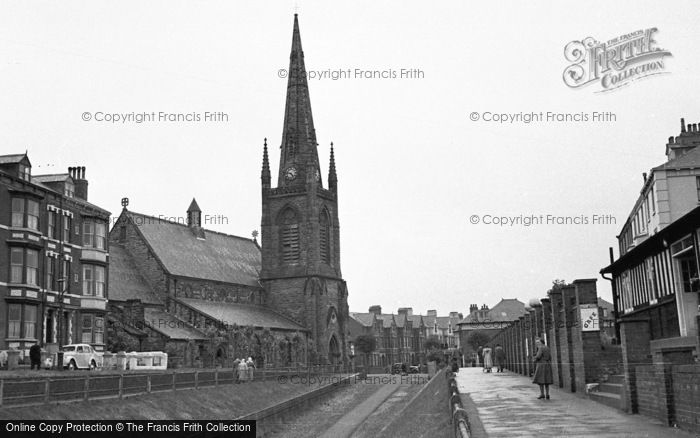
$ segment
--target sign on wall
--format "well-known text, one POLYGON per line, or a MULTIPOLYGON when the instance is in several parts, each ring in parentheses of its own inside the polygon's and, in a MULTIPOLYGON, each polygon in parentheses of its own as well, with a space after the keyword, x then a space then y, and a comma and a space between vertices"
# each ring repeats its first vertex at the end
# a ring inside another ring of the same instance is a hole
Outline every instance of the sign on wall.
POLYGON ((599 310, 597 305, 593 304, 585 304, 580 306, 580 312, 581 330, 585 332, 588 331, 600 331, 599 322, 599 310))

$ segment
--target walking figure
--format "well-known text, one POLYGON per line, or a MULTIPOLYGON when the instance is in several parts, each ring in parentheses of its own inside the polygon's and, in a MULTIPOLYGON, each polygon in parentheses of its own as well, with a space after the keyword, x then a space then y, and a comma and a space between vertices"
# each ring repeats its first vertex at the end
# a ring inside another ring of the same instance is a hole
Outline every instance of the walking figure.
POLYGON ((504 349, 502 348, 500 344, 496 344, 495 351, 495 358, 497 370, 497 372, 502 373, 506 358, 504 349))
POLYGON ((550 399, 549 390, 549 385, 553 383, 553 376, 551 362, 551 355, 550 350, 543 339, 538 338, 536 341, 537 352, 534 358, 536 365, 533 381, 533 383, 538 384, 540 389, 540 395, 537 399, 550 399))
POLYGON ((493 364, 492 357, 492 352, 491 348, 487 346, 487 347, 484 348, 482 352, 483 356, 483 371, 489 373, 493 372, 492 371, 493 364))

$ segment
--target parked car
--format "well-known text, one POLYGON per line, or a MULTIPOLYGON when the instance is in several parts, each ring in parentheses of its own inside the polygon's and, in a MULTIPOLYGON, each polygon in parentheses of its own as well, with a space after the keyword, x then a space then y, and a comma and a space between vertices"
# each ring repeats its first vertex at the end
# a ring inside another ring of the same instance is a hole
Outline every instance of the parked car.
POLYGON ((61 351, 63 352, 63 366, 69 370, 82 369, 87 369, 91 370, 96 368, 102 364, 102 357, 88 344, 70 344, 62 347, 61 351))
POLYGON ((420 372, 420 366, 416 365, 409 367, 409 374, 419 374, 420 372))

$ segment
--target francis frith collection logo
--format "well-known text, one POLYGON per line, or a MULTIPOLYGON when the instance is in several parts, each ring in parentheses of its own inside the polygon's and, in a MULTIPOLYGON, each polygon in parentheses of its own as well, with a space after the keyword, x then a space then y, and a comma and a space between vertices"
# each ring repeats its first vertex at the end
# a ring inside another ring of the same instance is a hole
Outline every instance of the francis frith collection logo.
POLYGON ((564 69, 563 78, 566 85, 571 88, 580 88, 587 85, 599 84, 600 88, 597 92, 611 91, 627 85, 636 80, 654 75, 667 73, 664 58, 672 55, 669 51, 658 47, 655 38, 658 28, 650 28, 621 35, 605 42, 600 42, 591 37, 580 40, 572 41, 565 46, 564 52, 566 60, 573 63, 564 69))

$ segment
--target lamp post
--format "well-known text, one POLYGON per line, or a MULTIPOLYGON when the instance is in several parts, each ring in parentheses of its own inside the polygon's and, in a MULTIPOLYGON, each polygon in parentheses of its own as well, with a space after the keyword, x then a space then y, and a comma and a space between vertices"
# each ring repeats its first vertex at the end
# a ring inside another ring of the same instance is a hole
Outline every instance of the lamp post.
POLYGON ((65 276, 55 281, 61 286, 59 292, 59 304, 58 327, 58 340, 57 363, 56 365, 58 370, 63 370, 63 353, 62 349, 63 343, 63 329, 64 303, 63 299, 64 295, 67 290, 67 286, 68 280, 65 276))

